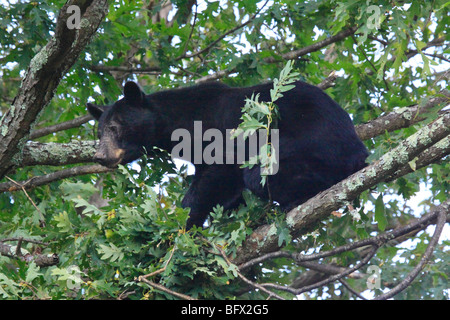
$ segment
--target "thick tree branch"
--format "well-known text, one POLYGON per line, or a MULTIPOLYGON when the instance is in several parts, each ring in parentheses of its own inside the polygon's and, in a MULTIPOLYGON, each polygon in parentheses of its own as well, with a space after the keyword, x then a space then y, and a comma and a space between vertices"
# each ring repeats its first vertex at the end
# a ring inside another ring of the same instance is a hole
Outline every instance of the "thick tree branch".
MULTIPOLYGON (((286 221, 291 233, 295 237, 311 229, 320 221, 329 216, 331 212, 337 210, 342 206, 354 199, 357 195, 389 177, 427 149, 450 134, 450 114, 446 113, 408 138, 396 148, 386 154, 369 166, 359 171, 325 191, 320 193, 297 208, 289 212, 286 217, 286 221)), ((238 250, 234 263, 241 264, 263 254, 278 250, 278 238, 276 234, 276 226, 272 224, 259 227, 249 237, 238 250)))
POLYGON ((42 165, 59 166, 69 164, 73 164, 93 162, 92 158, 95 153, 95 147, 97 143, 96 141, 76 141, 69 143, 42 143, 30 141, 25 144, 25 145, 20 155, 16 156, 11 163, 10 166, 19 167, 38 165, 42 165))
POLYGON ((30 130, 42 109, 49 103, 62 77, 71 68, 94 34, 105 16, 108 9, 108 0, 73 0, 67 2, 60 11, 58 18, 54 36, 48 43, 31 61, 18 93, 11 107, 0 120, 0 179, 4 176, 10 168, 11 159, 21 149, 30 130), (67 20, 71 14, 66 11, 70 5, 76 5, 80 8, 81 16, 80 28, 68 29, 67 20))
POLYGON ((392 175, 385 180, 387 182, 393 181, 398 178, 433 163, 439 162, 441 159, 450 154, 450 134, 443 139, 424 151, 409 163, 397 171, 392 175))

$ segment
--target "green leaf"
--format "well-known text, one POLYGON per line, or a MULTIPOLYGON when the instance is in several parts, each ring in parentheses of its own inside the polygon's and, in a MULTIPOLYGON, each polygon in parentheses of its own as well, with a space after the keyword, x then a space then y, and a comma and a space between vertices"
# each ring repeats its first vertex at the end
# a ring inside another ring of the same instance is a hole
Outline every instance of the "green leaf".
POLYGON ((123 251, 112 243, 109 243, 109 246, 101 244, 99 244, 99 248, 97 249, 100 254, 104 254, 101 257, 102 260, 108 260, 108 258, 111 262, 118 261, 122 260, 124 258, 124 254, 123 251))
POLYGON ((25 281, 29 283, 31 283, 33 280, 42 275, 43 274, 39 272, 40 268, 37 266, 36 265, 34 261, 30 263, 28 268, 27 271, 25 281))
POLYGON ((378 228, 382 231, 384 231, 387 225, 387 222, 385 208, 383 200, 383 196, 381 192, 375 202, 375 219, 378 224, 378 228))
POLYGON ((72 230, 72 224, 69 219, 68 215, 66 211, 60 213, 53 218, 57 223, 56 227, 60 228, 60 231, 64 233, 70 233, 72 230))

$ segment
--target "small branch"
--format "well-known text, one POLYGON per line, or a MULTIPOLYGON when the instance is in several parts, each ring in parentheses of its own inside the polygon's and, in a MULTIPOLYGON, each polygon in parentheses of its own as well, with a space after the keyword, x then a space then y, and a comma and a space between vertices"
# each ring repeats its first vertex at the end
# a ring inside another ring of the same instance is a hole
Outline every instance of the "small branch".
POLYGON ((0 254, 11 258, 18 259, 24 261, 28 263, 34 261, 37 266, 42 267, 47 267, 59 264, 59 258, 56 253, 47 255, 43 254, 36 254, 24 253, 21 246, 23 241, 33 243, 38 243, 34 240, 30 240, 22 238, 13 238, 11 239, 4 239, 0 240, 0 254), (7 241, 18 241, 17 246, 13 246, 3 243, 7 241))
POLYGON ((85 115, 72 120, 67 121, 63 122, 50 126, 34 130, 31 132, 28 139, 31 140, 36 139, 49 134, 69 129, 78 127, 83 124, 93 119, 94 118, 90 115, 85 115))
MULTIPOLYGON (((39 214, 40 218, 40 225, 41 227, 45 227, 45 218, 41 211, 37 206, 35 203, 28 194, 25 189, 24 186, 7 176, 4 176, 9 180, 18 188, 22 189, 22 190, 28 199, 32 204, 39 214)), ((22 241, 22 238, 21 239, 20 237, 18 246, 19 248, 22 241)))
POLYGON ((355 127, 357 133, 361 140, 366 140, 387 132, 391 132, 399 129, 408 127, 424 119, 422 115, 427 113, 432 108, 442 103, 448 103, 450 100, 450 92, 447 90, 443 90, 435 97, 430 98, 424 105, 420 105, 420 104, 409 107, 404 107, 381 116, 367 123, 359 125, 355 127))
MULTIPOLYGON (((313 262, 309 261, 308 262, 304 261, 305 262, 299 262, 298 265, 302 266, 302 267, 317 271, 321 273, 330 274, 332 275, 341 273, 346 272, 346 268, 330 264, 326 264, 313 262)), ((361 273, 351 273, 347 275, 351 278, 358 279, 360 279, 366 277, 366 275, 361 273)))
POLYGON ((89 67, 90 70, 96 72, 120 72, 140 74, 153 74, 158 75, 162 72, 160 68, 158 67, 136 68, 124 66, 115 66, 97 65, 93 65, 89 67))
MULTIPOLYGON (((325 39, 317 42, 309 46, 296 50, 286 53, 281 55, 281 58, 286 60, 297 59, 306 54, 317 51, 325 47, 330 44, 337 42, 355 33, 358 27, 353 27, 346 30, 342 31, 335 35, 325 39)), ((194 81, 198 83, 219 79, 224 77, 237 71, 234 68, 229 70, 221 70, 211 74, 205 76, 194 81)), ((278 61, 278 59, 273 57, 268 57, 263 60, 267 63, 274 63, 278 61)), ((322 89, 326 89, 329 83, 324 83, 322 89)))
MULTIPOLYGON (((252 287, 260 290, 264 292, 269 295, 269 298, 273 296, 274 297, 280 300, 285 300, 284 298, 280 296, 275 293, 268 290, 263 286, 255 283, 251 281, 244 276, 243 276, 241 272, 237 271, 236 271, 240 279, 252 287)), ((213 245, 220 253, 220 254, 227 264, 230 267, 231 263, 223 250, 218 246, 210 243, 210 245, 213 245)))
MULTIPOLYGON (((284 60, 288 60, 297 59, 305 55, 319 50, 331 44, 342 40, 352 35, 357 31, 358 27, 352 27, 342 31, 333 36, 327 38, 317 42, 309 46, 280 55, 284 60)), ((263 60, 268 63, 272 63, 277 61, 277 58, 269 57, 263 60)))
POLYGON ((153 277, 154 276, 162 273, 166 270, 167 266, 170 262, 172 258, 176 248, 174 245, 174 249, 173 247, 171 254, 169 258, 166 262, 163 268, 157 270, 146 275, 141 276, 141 278, 145 279, 149 277, 153 277))
POLYGON ((351 287, 345 280, 341 279, 339 279, 339 282, 349 291, 356 296, 362 300, 367 300, 366 298, 361 295, 352 288, 351 287))
MULTIPOLYGON (((30 200, 31 200, 25 190, 26 189, 30 189, 56 181, 64 179, 75 176, 97 173, 102 173, 114 170, 100 165, 88 165, 86 166, 82 166, 70 168, 55 172, 46 175, 40 176, 36 176, 26 181, 21 181, 17 182, 7 177, 10 182, 0 183, 0 192, 4 192, 6 191, 11 192, 19 190, 23 190, 30 200)), ((37 209, 34 203, 33 203, 36 208, 37 209)))
POLYGON ((338 274, 331 276, 328 278, 308 286, 303 287, 296 290, 297 294, 300 294, 325 285, 333 282, 353 273, 358 270, 369 262, 376 253, 379 247, 376 245, 372 245, 372 250, 358 263, 353 267, 349 268, 342 272, 338 274))
POLYGON ((185 300, 197 300, 187 295, 182 294, 169 289, 161 285, 151 281, 146 278, 148 278, 163 273, 166 269, 172 258, 175 251, 176 247, 174 247, 171 253, 169 258, 166 262, 163 268, 157 270, 146 275, 140 276, 134 279, 138 282, 143 282, 154 288, 174 296, 185 300))
POLYGON ((195 1, 195 6, 194 19, 192 24, 190 33, 188 39, 187 39, 184 47, 183 54, 178 58, 175 59, 176 61, 182 58, 179 58, 181 57, 185 57, 187 51, 188 45, 192 37, 195 27, 197 19, 198 11, 198 5, 196 0, 195 1))
POLYGON ((371 251, 358 263, 354 267, 346 269, 344 272, 334 275, 326 279, 313 284, 298 289, 290 287, 277 285, 270 283, 264 285, 265 287, 269 287, 285 291, 295 295, 297 295, 328 284, 335 281, 340 279, 358 270, 369 262, 371 258, 375 255, 379 246, 373 245, 371 251))
POLYGON ((323 90, 325 90, 328 88, 332 87, 334 85, 334 81, 339 77, 335 74, 335 71, 332 71, 328 77, 326 78, 320 83, 316 86, 323 90))
POLYGON ((176 292, 165 287, 161 285, 148 280, 142 276, 141 276, 137 278, 136 281, 141 282, 143 282, 156 289, 164 292, 176 297, 186 300, 197 300, 187 295, 176 292))
POLYGON ((205 82, 217 80, 222 78, 234 72, 233 70, 220 70, 212 74, 209 74, 200 78, 199 78, 194 81, 196 84, 205 82))

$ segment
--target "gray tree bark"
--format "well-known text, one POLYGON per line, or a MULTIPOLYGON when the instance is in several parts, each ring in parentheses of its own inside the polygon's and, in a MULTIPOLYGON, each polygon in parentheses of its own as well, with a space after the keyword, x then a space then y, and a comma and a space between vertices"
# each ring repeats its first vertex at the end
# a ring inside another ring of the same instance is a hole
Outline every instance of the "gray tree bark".
POLYGON ((32 127, 42 109, 50 102, 61 79, 76 61, 81 53, 94 35, 108 10, 108 0, 73 0, 67 2, 60 11, 54 35, 44 48, 32 59, 19 91, 10 108, 4 115, 0 121, 0 179, 12 168, 11 160, 18 152, 22 150, 32 127), (67 8, 72 5, 79 6, 81 15, 79 28, 69 28, 67 23, 72 14, 67 8))

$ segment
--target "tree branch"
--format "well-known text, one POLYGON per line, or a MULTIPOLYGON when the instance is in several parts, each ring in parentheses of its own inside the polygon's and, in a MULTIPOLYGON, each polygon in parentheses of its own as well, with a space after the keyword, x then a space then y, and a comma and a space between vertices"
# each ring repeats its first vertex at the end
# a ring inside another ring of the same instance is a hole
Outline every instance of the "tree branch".
POLYGON ((408 127, 424 119, 422 116, 428 112, 434 107, 442 103, 448 103, 450 100, 450 92, 447 90, 443 90, 435 97, 431 98, 423 105, 419 104, 408 107, 400 108, 389 113, 381 116, 367 123, 359 125, 355 127, 357 133, 361 140, 366 140, 387 132, 391 132, 399 129, 408 127))
POLYGON ((66 169, 41 176, 36 176, 26 181, 12 182, 8 182, 0 183, 0 192, 10 191, 9 192, 25 189, 29 189, 34 188, 38 186, 44 185, 58 180, 65 179, 70 177, 88 174, 99 173, 103 173, 108 172, 114 170, 100 165, 88 165, 86 166, 82 166, 66 169))
POLYGON ((174 291, 167 288, 162 285, 155 283, 147 279, 142 276, 141 276, 136 279, 137 282, 143 282, 152 287, 156 289, 164 292, 176 297, 186 300, 197 300, 193 298, 184 294, 179 293, 174 291))
POLYGON ((29 242, 38 243, 43 244, 33 240, 29 240, 22 238, 15 238, 13 239, 6 239, 0 240, 0 255, 1 255, 16 259, 19 259, 28 263, 34 261, 37 266, 42 267, 46 267, 55 265, 59 263, 59 258, 57 254, 48 254, 30 253, 22 248, 22 241, 29 242), (7 241, 18 241, 17 246, 13 246, 3 243, 7 241))
MULTIPOLYGON (((284 60, 288 60, 297 59, 305 55, 319 50, 331 44, 342 40, 349 36, 353 35, 357 31, 358 27, 352 27, 345 30, 341 31, 335 35, 324 39, 306 47, 288 52, 281 55, 284 60)), ((277 59, 272 57, 268 57, 263 60, 268 63, 272 63, 277 61, 277 59)))
POLYGON ((30 134, 28 139, 31 140, 39 138, 46 135, 61 131, 67 130, 69 129, 78 127, 83 124, 93 119, 94 118, 90 115, 85 115, 74 119, 49 126, 38 129, 33 130, 30 134))
POLYGON ((89 67, 90 70, 96 72, 122 72, 140 74, 153 74, 157 75, 161 74, 162 70, 158 67, 149 67, 139 68, 124 66, 117 66, 97 65, 93 65, 89 67))
POLYGON ((98 141, 76 141, 68 143, 44 143, 29 141, 25 145, 22 151, 18 156, 14 158, 10 165, 16 167, 21 167, 37 165, 42 165, 59 166, 69 164, 76 164, 89 162, 93 162, 92 158, 95 153, 95 147, 98 141))

